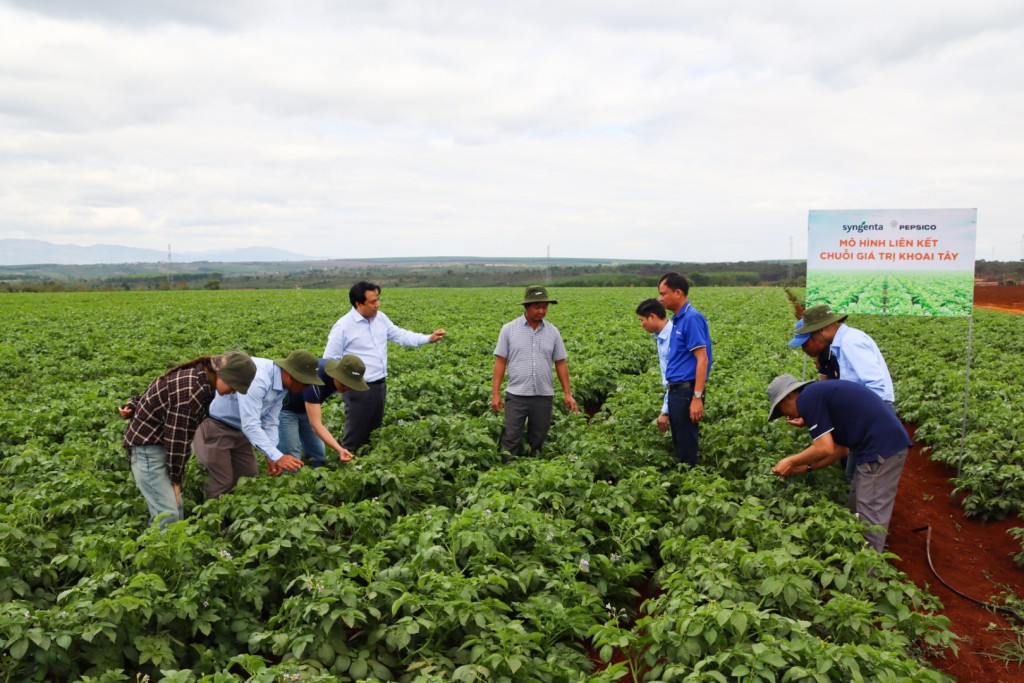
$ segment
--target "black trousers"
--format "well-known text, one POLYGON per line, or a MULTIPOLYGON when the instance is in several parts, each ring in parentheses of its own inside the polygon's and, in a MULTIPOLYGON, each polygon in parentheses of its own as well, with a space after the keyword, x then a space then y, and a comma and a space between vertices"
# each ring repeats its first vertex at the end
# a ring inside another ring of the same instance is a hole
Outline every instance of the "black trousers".
POLYGON ((342 394, 345 408, 345 418, 344 433, 340 444, 348 450, 354 452, 369 442, 371 433, 382 425, 386 398, 386 382, 382 381, 375 383, 370 383, 368 391, 347 391, 342 394))
POLYGON ((515 455, 519 452, 525 425, 527 443, 532 453, 539 452, 546 438, 552 419, 553 396, 521 396, 505 393, 504 428, 500 445, 502 451, 515 455))

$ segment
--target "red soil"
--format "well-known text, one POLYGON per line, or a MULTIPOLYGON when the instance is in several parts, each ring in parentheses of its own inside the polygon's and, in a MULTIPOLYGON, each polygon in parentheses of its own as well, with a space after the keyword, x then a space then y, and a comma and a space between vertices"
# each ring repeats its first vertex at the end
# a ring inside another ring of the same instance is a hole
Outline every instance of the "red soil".
MULTIPOLYGON (((1015 564, 1013 557, 1022 551, 1021 544, 1006 533, 1008 529, 1024 526, 1019 518, 986 523, 966 518, 962 509, 952 495, 955 470, 929 460, 920 453, 920 446, 915 444, 908 457, 900 483, 888 539, 888 549, 900 557, 894 564, 919 586, 926 587, 942 600, 953 631, 961 638, 958 657, 930 658, 934 666, 963 682, 980 681, 987 683, 1024 683, 1024 668, 990 657, 1015 636, 1010 628, 1018 623, 1008 615, 988 610, 958 595, 940 583, 929 567, 926 552, 926 532, 913 530, 926 526, 931 526, 931 557, 935 570, 944 581, 962 593, 982 602, 991 602, 1009 591, 1024 599, 1024 570, 1015 564)), ((975 287, 974 307, 1024 314, 1024 286, 1008 287, 975 287)))
POLYGON ((936 572, 947 583, 962 593, 982 602, 990 602, 1008 589, 1018 596, 1024 596, 1024 571, 1015 564, 1013 556, 1021 551, 1021 544, 1006 533, 1007 529, 1024 525, 1019 519, 985 523, 965 518, 963 510, 951 496, 954 470, 922 456, 916 443, 908 457, 900 483, 888 538, 888 550, 901 558, 893 563, 919 586, 927 589, 943 601, 945 616, 951 621, 951 630, 961 638, 958 657, 930 658, 932 665, 963 682, 982 681, 986 683, 1024 683, 1024 669, 988 656, 997 653, 997 647, 1014 637, 1009 628, 1016 623, 1012 617, 988 610, 956 594, 940 583, 929 567, 926 551, 926 532, 913 530, 931 526, 931 559, 936 572))
MULTIPOLYGON (((931 557, 935 570, 944 581, 962 593, 982 602, 991 602, 1009 590, 1024 599, 1024 570, 1017 566, 1012 557, 1022 551, 1021 544, 1006 533, 1008 529, 1024 526, 1020 518, 986 523, 966 518, 962 509, 952 497, 954 470, 925 458, 916 443, 910 453, 901 479, 888 539, 888 549, 901 557, 894 564, 921 587, 926 587, 941 599, 945 608, 942 613, 951 620, 951 628, 961 638, 958 657, 931 658, 933 666, 963 681, 983 681, 987 683, 1024 683, 1024 668, 990 657, 1014 637, 1010 627, 1018 624, 1010 616, 988 610, 958 595, 940 583, 929 567, 926 551, 926 532, 913 530, 926 526, 931 526, 931 557)), ((974 298, 975 307, 1024 314, 1024 286, 1008 287, 975 287, 974 298)))
POLYGON ((1024 313, 1024 286, 995 286, 991 287, 974 287, 974 307, 1013 313, 1024 313))

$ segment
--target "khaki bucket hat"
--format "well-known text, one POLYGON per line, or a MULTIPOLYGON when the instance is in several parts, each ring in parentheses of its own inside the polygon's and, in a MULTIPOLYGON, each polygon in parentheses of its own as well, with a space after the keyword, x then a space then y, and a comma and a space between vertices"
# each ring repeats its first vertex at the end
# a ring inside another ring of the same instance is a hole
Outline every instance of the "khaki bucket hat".
POLYGON ((525 305, 535 303, 544 303, 557 304, 559 301, 549 298, 546 288, 543 286, 531 286, 526 288, 524 299, 520 304, 525 305))
POLYGON ((257 369, 255 364, 251 357, 243 351, 233 350, 211 357, 211 365, 219 378, 240 394, 246 394, 255 376, 257 369))
POLYGON ((778 408, 778 404, 791 393, 813 382, 814 381, 800 381, 789 374, 782 374, 773 379, 767 388, 767 394, 770 406, 768 421, 774 420, 783 415, 778 408))
POLYGON ((295 350, 286 359, 274 359, 274 363, 286 371, 298 382, 308 385, 324 385, 318 374, 318 358, 308 351, 295 350))
POLYGON ((803 334, 809 334, 814 333, 835 322, 844 322, 847 318, 849 314, 834 313, 828 305, 822 304, 807 308, 804 312, 802 331, 803 334))

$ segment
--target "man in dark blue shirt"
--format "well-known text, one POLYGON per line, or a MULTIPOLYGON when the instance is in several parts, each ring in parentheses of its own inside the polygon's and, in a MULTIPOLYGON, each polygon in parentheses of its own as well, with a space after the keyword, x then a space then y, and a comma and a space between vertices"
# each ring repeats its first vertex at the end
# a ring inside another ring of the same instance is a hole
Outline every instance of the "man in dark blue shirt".
POLYGON ((814 440, 811 446, 801 452, 782 459, 771 470, 779 476, 792 476, 828 466, 851 452, 855 454, 856 467, 848 498, 848 506, 866 525, 882 527, 882 531, 870 529, 864 533, 868 543, 879 552, 883 550, 898 484, 911 441, 903 425, 886 403, 871 390, 853 382, 801 382, 789 374, 777 376, 769 385, 767 391, 770 404, 769 421, 785 415, 789 424, 806 427, 814 440))
POLYGON ((311 467, 325 466, 325 445, 330 446, 338 455, 341 462, 349 462, 354 456, 340 444, 322 422, 322 404, 333 395, 344 393, 349 390, 365 392, 370 388, 364 379, 366 368, 362 360, 353 354, 348 354, 339 359, 319 359, 317 373, 324 385, 309 385, 304 391, 290 393, 285 396, 279 424, 279 448, 298 457, 301 453, 311 467))
POLYGON ((660 302, 674 314, 665 371, 665 380, 668 391, 668 414, 677 462, 688 468, 697 465, 699 429, 699 422, 704 419, 704 392, 712 364, 712 348, 707 321, 688 301, 689 284, 686 278, 678 273, 671 272, 663 276, 658 285, 660 302))

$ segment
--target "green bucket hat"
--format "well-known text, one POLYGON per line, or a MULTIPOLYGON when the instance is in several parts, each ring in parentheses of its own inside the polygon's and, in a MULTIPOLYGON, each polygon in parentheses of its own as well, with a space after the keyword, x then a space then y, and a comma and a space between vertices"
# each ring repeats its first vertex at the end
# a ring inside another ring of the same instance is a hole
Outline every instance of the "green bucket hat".
POLYGON ((364 379, 365 371, 365 364, 361 359, 352 354, 348 354, 339 359, 326 360, 325 370, 328 375, 350 389, 357 391, 366 391, 370 388, 364 379))
POLYGON ((318 374, 318 358, 307 351, 297 350, 292 352, 286 359, 275 359, 273 363, 280 367, 300 383, 308 385, 324 385, 318 374))
POLYGON ((814 333, 835 322, 844 322, 847 318, 849 314, 834 313, 828 305, 822 304, 805 309, 801 333, 806 334, 814 333))
POLYGON ((255 364, 251 357, 243 351, 232 350, 211 358, 212 368, 219 378, 240 394, 246 394, 255 376, 257 369, 255 364))
POLYGON ((528 286, 525 291, 524 300, 519 304, 524 305, 535 303, 544 303, 557 304, 559 301, 549 298, 546 288, 543 286, 528 286))

